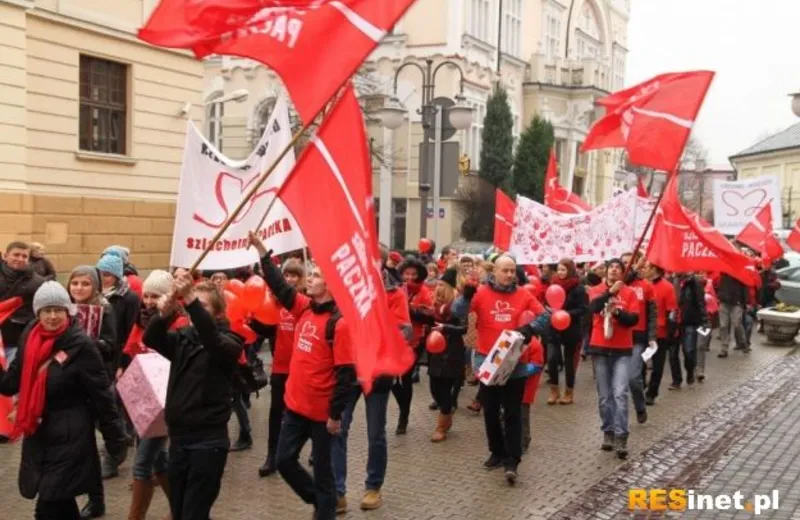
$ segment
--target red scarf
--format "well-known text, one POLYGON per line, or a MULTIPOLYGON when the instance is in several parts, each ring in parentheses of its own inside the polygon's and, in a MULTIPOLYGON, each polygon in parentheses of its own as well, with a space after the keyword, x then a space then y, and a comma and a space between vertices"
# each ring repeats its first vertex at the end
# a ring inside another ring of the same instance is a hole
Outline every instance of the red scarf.
POLYGON ((572 289, 578 285, 579 281, 578 277, 571 277, 564 279, 562 279, 555 274, 551 279, 551 284, 553 284, 561 286, 567 295, 572 289))
POLYGON ((67 320, 60 328, 54 331, 46 331, 39 322, 32 328, 25 343, 18 403, 16 420, 9 438, 16 440, 23 436, 31 436, 38 428, 45 404, 47 369, 49 364, 44 364, 50 360, 56 339, 64 333, 69 325, 67 320))

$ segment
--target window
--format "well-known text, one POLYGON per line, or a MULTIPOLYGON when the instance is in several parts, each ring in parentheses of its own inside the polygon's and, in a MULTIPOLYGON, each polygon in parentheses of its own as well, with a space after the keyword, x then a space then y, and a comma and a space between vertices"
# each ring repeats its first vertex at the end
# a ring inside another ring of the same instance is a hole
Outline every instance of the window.
POLYGON ((598 21, 594 9, 590 3, 586 2, 583 7, 579 20, 579 28, 594 39, 600 41, 602 40, 598 21))
POLYGON ((122 155, 126 154, 127 96, 127 65, 83 55, 80 58, 80 86, 79 149, 87 151, 122 155))
POLYGON ((506 0, 503 5, 504 7, 504 13, 503 52, 516 57, 521 57, 521 37, 522 15, 522 0, 506 0))
POLYGON ((391 240, 391 248, 397 250, 404 250, 406 247, 406 225, 407 203, 407 199, 394 198, 396 199, 392 199, 392 217, 391 240))
POLYGON ((555 139, 554 144, 557 162, 560 166, 562 163, 566 153, 567 147, 567 141, 564 139, 555 139))
POLYGON ((619 47, 615 47, 613 55, 613 72, 614 76, 613 81, 614 81, 613 90, 618 90, 624 87, 625 79, 625 55, 623 50, 619 47))
POLYGON ((469 0, 469 11, 467 27, 467 33, 480 40, 488 43, 492 43, 494 25, 492 21, 495 9, 492 9, 496 4, 495 0, 469 0))
MULTIPOLYGON (((254 146, 259 142, 265 131, 275 106, 277 98, 273 97, 270 97, 261 102, 256 109, 256 122, 254 130, 253 141, 254 146)), ((223 114, 220 114, 220 120, 221 118, 223 114)))
POLYGON ((545 26, 544 31, 544 47, 545 53, 548 58, 556 58, 560 56, 561 34, 561 13, 554 10, 547 10, 544 19, 545 26))
MULTIPOLYGON (((223 147, 222 138, 222 126, 224 114, 224 103, 214 101, 223 96, 223 92, 217 92, 209 97, 206 107, 206 113, 207 135, 208 140, 221 152, 223 147)), ((258 135, 260 139, 261 134, 258 135)))
POLYGON ((578 59, 598 59, 601 54, 602 35, 599 22, 594 9, 591 4, 587 2, 584 5, 578 20, 578 30, 576 35, 577 41, 577 55, 578 59))
POLYGON ((464 153, 470 157, 473 169, 477 169, 480 162, 480 154, 482 143, 482 135, 484 119, 486 114, 486 107, 485 103, 481 101, 467 100, 467 104, 471 106, 473 110, 473 121, 471 127, 463 132, 462 141, 464 153))

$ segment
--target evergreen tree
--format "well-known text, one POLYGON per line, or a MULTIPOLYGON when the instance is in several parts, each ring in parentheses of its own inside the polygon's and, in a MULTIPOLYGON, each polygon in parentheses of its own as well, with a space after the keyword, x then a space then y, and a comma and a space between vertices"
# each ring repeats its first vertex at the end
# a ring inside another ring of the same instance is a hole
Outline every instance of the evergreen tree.
POLYGON ((544 193, 544 181, 547 170, 550 152, 554 143, 554 133, 552 124, 538 115, 535 115, 531 123, 523 132, 520 137, 513 163, 512 188, 514 193, 543 203, 544 193))
POLYGON ((486 113, 482 136, 482 145, 480 157, 479 175, 492 186, 506 189, 509 183, 513 159, 513 120, 506 90, 498 84, 487 101, 486 113))

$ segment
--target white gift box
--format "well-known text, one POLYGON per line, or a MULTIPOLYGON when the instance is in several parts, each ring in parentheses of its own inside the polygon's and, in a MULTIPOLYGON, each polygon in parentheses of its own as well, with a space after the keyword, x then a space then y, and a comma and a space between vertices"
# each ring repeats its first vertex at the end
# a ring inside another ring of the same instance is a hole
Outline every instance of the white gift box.
POLYGON ((478 370, 478 380, 482 383, 489 386, 500 386, 506 384, 517 365, 519 360, 525 349, 524 342, 524 336, 516 331, 507 331, 502 332, 478 370))
POLYGON ((140 439, 167 436, 167 428, 164 417, 164 412, 170 367, 170 362, 158 353, 137 354, 127 369, 117 383, 116 388, 140 439))

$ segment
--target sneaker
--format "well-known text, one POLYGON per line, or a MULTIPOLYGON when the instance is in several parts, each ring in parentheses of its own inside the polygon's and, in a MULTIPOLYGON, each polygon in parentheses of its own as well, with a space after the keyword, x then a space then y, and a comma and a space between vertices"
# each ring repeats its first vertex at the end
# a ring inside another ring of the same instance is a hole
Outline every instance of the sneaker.
POLYGON ((230 447, 229 452, 236 452, 243 451, 251 449, 253 445, 253 441, 250 433, 244 432, 240 432, 239 436, 236 442, 230 447))
POLYGON ((721 358, 727 358, 728 356, 728 352, 726 351, 721 351, 721 352, 717 354, 719 355, 716 357, 721 358))
POLYGON ((695 381, 695 376, 693 373, 687 375, 687 380, 686 378, 687 385, 693 385, 695 381))
POLYGON ((95 502, 90 499, 85 506, 81 509, 80 514, 81 520, 87 520, 95 518, 100 518, 104 516, 106 511, 105 504, 100 502, 95 502))
POLYGON ((627 442, 627 436, 620 436, 614 438, 614 448, 616 452, 617 457, 622 460, 626 459, 628 455, 627 442))
POLYGON ((743 353, 748 354, 752 352, 752 348, 748 346, 743 349, 743 353))
POLYGON ((668 390, 680 390, 681 388, 681 384, 679 383, 672 383, 668 388, 668 390))
POLYGON ((515 485, 518 477, 517 470, 516 466, 509 465, 505 467, 505 471, 504 475, 507 483, 511 486, 515 485))
POLYGON ((398 421, 398 425, 395 432, 396 435, 405 435, 407 432, 408 421, 406 420, 402 420, 402 419, 398 421))
POLYGON ((648 416, 646 409, 640 412, 638 411, 636 412, 637 420, 638 424, 643 424, 647 422, 648 416))
POLYGON ((361 502, 360 507, 361 510, 374 510, 379 508, 382 504, 382 498, 380 490, 373 490, 370 489, 366 490, 361 502))
POLYGON ((496 454, 491 454, 489 458, 484 462, 483 466, 488 470, 492 470, 502 466, 503 464, 501 457, 494 455, 496 454))
POLYGON ((614 447, 615 438, 613 432, 604 432, 603 437, 603 441, 600 448, 604 451, 613 451, 614 447))
POLYGON ((437 410, 439 409, 439 405, 435 401, 431 403, 428 408, 433 411, 437 410))
POLYGON ((648 395, 648 396, 645 397, 645 402, 647 406, 653 406, 655 403, 656 398, 648 395))
POLYGON ((277 468, 276 467, 275 459, 273 455, 268 455, 264 464, 258 469, 258 473, 261 478, 266 477, 276 473, 277 468))
POLYGON ((337 498, 336 511, 336 515, 346 514, 348 511, 348 507, 347 500, 346 496, 341 496, 337 498))

